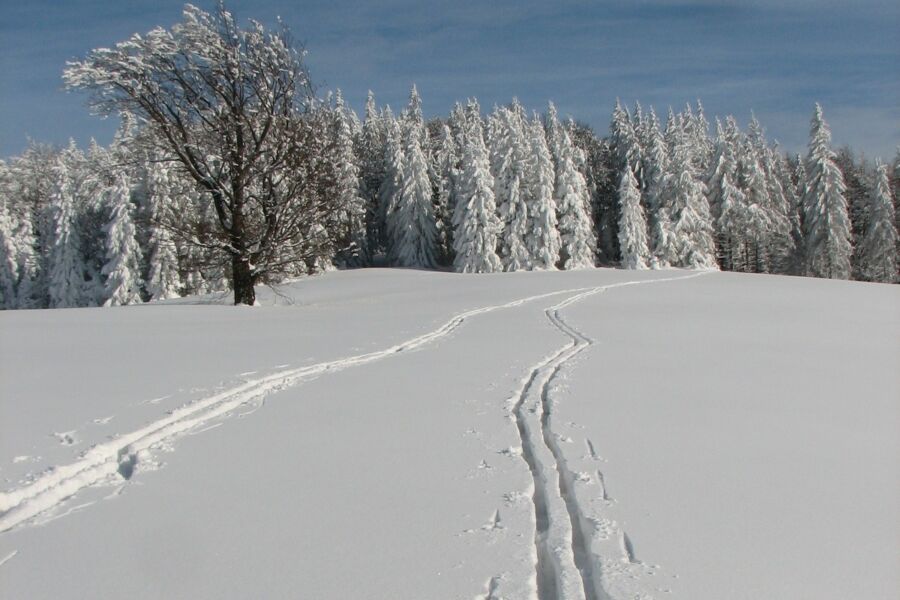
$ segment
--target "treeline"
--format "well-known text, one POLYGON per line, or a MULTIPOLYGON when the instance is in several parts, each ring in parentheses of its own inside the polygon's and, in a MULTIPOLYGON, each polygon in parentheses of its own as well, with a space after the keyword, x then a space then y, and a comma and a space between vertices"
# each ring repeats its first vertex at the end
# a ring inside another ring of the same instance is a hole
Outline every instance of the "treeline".
MULTIPOLYGON (((211 130, 231 145, 227 151, 192 155, 194 135, 215 149, 214 136, 202 129, 209 116, 180 134, 192 143, 182 146, 149 114, 122 112, 122 125, 110 146, 52 148, 34 143, 21 155, 0 163, 0 304, 6 308, 25 308, 118 305, 235 288, 236 269, 244 270, 252 283, 270 283, 331 268, 387 265, 480 272, 620 266, 632 269, 679 267, 893 282, 897 280, 897 200, 900 154, 890 166, 856 157, 848 148, 834 153, 821 107, 815 106, 807 156, 789 156, 768 142, 755 116, 743 132, 733 116, 709 125, 701 105, 667 113, 664 125, 653 108, 615 106, 608 135, 602 137, 583 124, 560 120, 552 103, 545 114, 530 114, 516 101, 483 114, 476 100, 456 105, 446 118, 425 119, 416 87, 399 116, 369 95, 362 121, 339 94, 320 100, 308 99, 301 114, 283 110, 278 145, 258 144, 260 168, 242 158, 243 139, 213 121, 211 130)), ((223 41, 242 35, 227 12, 214 16, 186 7, 186 24, 206 32, 224 28, 223 41)), ((69 79, 94 85, 105 72, 88 62, 69 79)), ((256 23, 250 41, 262 49, 275 44, 256 23)), ((232 131, 269 132, 271 119, 260 126, 240 124, 232 131)), ((303 70, 294 69, 291 76, 302 81, 303 70)), ((273 62, 272 74, 286 71, 273 62)))

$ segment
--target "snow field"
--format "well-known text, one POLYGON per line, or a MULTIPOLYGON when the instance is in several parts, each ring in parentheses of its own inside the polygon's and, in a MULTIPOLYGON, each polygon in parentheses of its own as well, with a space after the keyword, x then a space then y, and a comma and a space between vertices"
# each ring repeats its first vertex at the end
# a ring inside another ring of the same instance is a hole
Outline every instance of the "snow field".
MULTIPOLYGON (((889 428, 898 384, 883 369, 897 354, 890 311, 897 298, 892 287, 740 275, 604 271, 467 276, 408 271, 335 273, 288 287, 306 306, 243 309, 162 305, 111 312, 143 321, 157 309, 186 327, 198 308, 272 325, 271 347, 263 350, 265 365, 208 394, 209 380, 227 381, 232 344, 217 345, 218 354, 196 361, 199 388, 141 401, 109 396, 79 409, 99 415, 85 429, 46 424, 36 449, 10 448, 0 474, 7 477, 0 538, 0 585, 14 596, 48 596, 76 588, 82 596, 234 598, 252 596, 411 598, 640 598, 803 597, 810 589, 825 598, 897 588, 879 569, 896 545, 887 526, 855 560, 853 546, 826 544, 810 523, 827 523, 842 506, 841 534, 883 523, 899 490, 884 483, 896 461, 889 428), (872 385, 865 418, 847 419, 847 391, 829 381, 838 364, 858 381, 864 372, 872 385), (845 502, 818 498, 823 473, 861 486, 854 502, 872 511, 855 511, 845 502), (846 565, 863 577, 844 586, 812 575, 823 561, 846 565), (9 476, 37 465, 31 456, 71 456, 14 483, 9 476), (768 441, 778 460, 748 465, 748 450, 766 446, 751 431, 768 441), (731 519, 746 519, 764 534, 733 538, 731 519), (788 443, 788 431, 831 461, 824 464, 788 443), (146 421, 106 440, 100 433, 140 418, 146 421), (834 456, 835 436, 850 435, 856 443, 834 456), (298 344, 276 332, 288 325, 304 332, 298 344), (818 347, 840 351, 824 360, 803 357, 818 347), (367 327, 367 337, 342 332, 356 323, 367 327), (348 321, 347 304, 365 315, 348 321), (712 434, 715 446, 695 443, 712 434), (779 514, 794 513, 796 527, 779 514), (878 377, 860 368, 869 361, 878 377), (795 515, 801 501, 807 518, 795 515)), ((47 396, 53 382, 23 380, 25 369, 2 390, 31 391, 49 415, 62 398, 47 396)), ((134 356, 115 355, 105 365, 135 386, 151 376, 133 368, 134 356)), ((97 311, 58 311, 79 334, 97 311)), ((179 354, 183 379, 191 375, 185 342, 152 350, 179 354)), ((12 374, 19 365, 13 358, 25 345, 1 347, 12 374)), ((191 337, 217 329, 194 321, 191 337)), ((92 334, 114 344, 117 333, 109 329, 92 334)), ((23 429, 36 428, 40 419, 26 414, 23 429)), ((4 402, 4 415, 20 415, 4 402)))

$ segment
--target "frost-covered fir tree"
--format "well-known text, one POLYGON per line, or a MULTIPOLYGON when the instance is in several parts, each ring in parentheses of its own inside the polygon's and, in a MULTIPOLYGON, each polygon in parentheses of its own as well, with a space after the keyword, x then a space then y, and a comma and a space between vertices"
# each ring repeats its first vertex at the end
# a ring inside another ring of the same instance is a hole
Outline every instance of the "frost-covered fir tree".
POLYGON ((454 137, 448 125, 441 124, 436 143, 430 162, 430 176, 432 187, 432 195, 438 232, 438 240, 440 263, 445 264, 452 264, 453 248, 453 230, 452 217, 456 201, 456 189, 458 153, 454 137))
POLYGON ((695 171, 692 149, 689 138, 679 129, 672 155, 665 190, 666 201, 671 207, 671 230, 674 241, 675 257, 674 266, 698 269, 713 269, 718 268, 715 258, 715 249, 712 226, 706 195, 705 186, 695 171))
POLYGON ((38 260, 35 248, 36 242, 31 219, 31 210, 19 212, 17 223, 12 223, 13 228, 11 238, 15 251, 15 258, 17 277, 16 284, 16 308, 24 309, 33 308, 39 305, 38 300, 35 296, 35 281, 37 277, 38 260))
POLYGON ((831 134, 820 105, 816 104, 811 123, 809 148, 805 163, 806 180, 803 201, 805 249, 804 253, 805 273, 810 276, 847 280, 850 276, 851 239, 849 219, 846 200, 844 196, 845 186, 841 172, 835 162, 835 155, 830 146, 831 134))
POLYGON ((148 164, 147 183, 147 202, 149 206, 149 250, 147 283, 146 288, 151 300, 159 300, 178 297, 182 286, 179 270, 176 245, 167 226, 174 220, 169 212, 173 194, 173 188, 170 183, 168 169, 164 162, 156 160, 148 164))
POLYGON ((332 236, 337 240, 340 259, 344 264, 356 266, 366 264, 368 260, 366 237, 366 202, 361 193, 360 171, 354 149, 354 138, 353 125, 355 114, 346 106, 340 88, 335 93, 334 129, 334 166, 335 174, 334 199, 338 213, 336 221, 340 224, 340 231, 332 231, 332 236))
POLYGON ((718 213, 715 222, 718 239, 718 250, 721 268, 728 270, 744 271, 743 264, 745 253, 745 244, 747 213, 747 207, 746 198, 743 192, 732 180, 733 175, 726 170, 717 181, 718 213))
POLYGON ((765 174, 756 154, 752 148, 747 148, 740 164, 740 179, 746 199, 744 256, 742 263, 746 272, 769 272, 769 258, 767 242, 771 234, 772 223, 768 209, 769 200, 765 174))
POLYGON ((18 278, 17 252, 13 237, 14 228, 11 217, 2 198, 0 198, 0 308, 12 309, 17 307, 17 297, 16 290, 18 278))
MULTIPOLYGON (((635 124, 628 112, 617 99, 610 127, 610 139, 613 151, 618 159, 617 171, 619 180, 625 176, 625 168, 630 168, 637 180, 641 190, 644 186, 644 171, 643 150, 635 124)), ((639 116, 637 123, 638 128, 642 127, 639 116)))
POLYGON ((641 197, 637 181, 630 169, 626 169, 623 173, 619 191, 621 214, 618 235, 623 267, 627 269, 647 269, 649 262, 649 251, 647 241, 647 226, 643 208, 640 201, 641 197))
POLYGON ((376 106, 373 91, 368 91, 365 113, 365 120, 362 126, 359 154, 362 192, 366 202, 366 223, 367 253, 369 257, 374 256, 380 249, 384 223, 380 221, 379 202, 379 190, 385 175, 384 161, 385 157, 385 131, 381 117, 376 106))
MULTIPOLYGON (((725 222, 732 222, 733 216, 726 221, 721 220, 727 192, 730 202, 729 211, 734 211, 734 186, 737 174, 737 160, 735 155, 736 143, 734 130, 728 131, 717 117, 716 122, 716 138, 711 166, 706 181, 707 197, 712 219, 716 226, 717 248, 720 265, 725 269, 731 270, 732 242, 731 236, 725 233, 721 227, 725 222)), ((733 120, 728 122, 729 130, 733 120)))
POLYGON ((420 129, 413 121, 406 126, 404 155, 405 159, 402 171, 400 194, 396 206, 388 215, 388 228, 391 233, 391 258, 393 263, 399 266, 434 268, 438 262, 437 232, 432 200, 432 191, 428 173, 428 163, 420 143, 420 129))
POLYGON ((522 111, 515 105, 511 108, 497 108, 492 118, 494 125, 490 138, 492 165, 495 184, 495 202, 498 208, 502 228, 499 243, 500 255, 504 270, 509 271, 531 269, 531 257, 525 242, 525 238, 528 232, 528 215, 525 193, 526 141, 521 117, 522 111))
POLYGON ((656 266, 668 266, 674 256, 668 257, 672 253, 668 251, 670 245, 667 240, 671 239, 670 223, 668 216, 670 209, 666 201, 664 190, 669 160, 669 152, 655 110, 651 106, 650 115, 644 128, 643 170, 645 182, 642 198, 645 207, 649 233, 649 247, 652 257, 657 257, 656 266))
POLYGON ((557 209, 554 197, 554 183, 555 175, 552 157, 547 144, 544 128, 536 114, 528 126, 528 135, 529 153, 526 172, 528 176, 526 191, 526 203, 529 220, 529 224, 525 239, 526 246, 528 250, 533 269, 554 270, 558 261, 561 243, 557 220, 557 209))
POLYGON ((111 210, 111 217, 104 230, 106 234, 107 261, 101 273, 106 277, 106 299, 103 306, 114 306, 132 304, 141 302, 140 249, 136 241, 134 224, 131 215, 131 188, 127 175, 119 174, 108 192, 107 200, 111 210))
POLYGON ((557 167, 555 197, 558 213, 558 225, 561 241, 560 259, 562 263, 562 268, 567 270, 595 267, 595 253, 596 241, 590 214, 589 197, 585 179, 576 167, 575 148, 567 132, 561 128, 556 159, 557 167))
POLYGON ((49 308, 60 308, 80 306, 84 297, 84 266, 80 251, 80 239, 75 223, 75 208, 68 171, 61 156, 53 168, 53 186, 50 197, 50 229, 47 246, 48 254, 46 263, 47 277, 46 290, 49 308))
POLYGON ((503 267, 496 251, 500 225, 497 215, 488 152, 485 145, 480 117, 476 118, 477 104, 470 101, 467 110, 465 142, 462 153, 462 165, 457 202, 454 213, 454 267, 456 271, 467 273, 482 273, 499 271, 503 267))
POLYGON ((869 196, 868 227, 860 244, 861 273, 865 280, 889 283, 897 282, 898 270, 897 250, 898 236, 896 226, 894 204, 891 192, 887 165, 879 163, 876 166, 874 185, 869 196))
POLYGON ((706 117, 704 108, 699 98, 696 102, 697 109, 694 117, 692 131, 694 136, 695 152, 695 165, 700 173, 705 173, 709 171, 714 152, 714 142, 710 139, 709 132, 709 123, 706 117))
POLYGON ((427 144, 427 135, 425 129, 421 98, 415 84, 411 88, 407 106, 402 113, 400 118, 401 124, 401 128, 405 133, 408 129, 417 135, 420 146, 424 149, 427 144))
POLYGON ((383 112, 382 119, 385 129, 384 177, 379 190, 379 220, 383 225, 381 236, 381 246, 390 252, 390 245, 394 237, 391 227, 392 220, 391 216, 399 202, 402 191, 404 178, 404 154, 403 141, 400 126, 388 106, 383 112))

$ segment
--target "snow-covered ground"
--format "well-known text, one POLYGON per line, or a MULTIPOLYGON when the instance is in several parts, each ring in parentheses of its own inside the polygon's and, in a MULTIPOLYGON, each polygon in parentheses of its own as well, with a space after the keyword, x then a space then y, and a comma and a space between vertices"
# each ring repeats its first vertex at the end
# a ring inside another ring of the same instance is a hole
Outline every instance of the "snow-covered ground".
POLYGON ((896 558, 900 549, 900 378, 900 287, 723 273, 595 271, 480 275, 373 269, 331 273, 261 293, 262 308, 236 308, 214 298, 120 308, 0 313, 0 596, 7 598, 388 598, 799 599, 891 598, 900 590, 896 558))

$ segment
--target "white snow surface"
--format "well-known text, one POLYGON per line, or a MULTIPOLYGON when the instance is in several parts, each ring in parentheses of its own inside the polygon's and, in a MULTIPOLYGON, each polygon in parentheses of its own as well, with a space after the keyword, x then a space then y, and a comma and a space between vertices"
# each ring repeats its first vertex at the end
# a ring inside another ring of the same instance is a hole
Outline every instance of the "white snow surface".
POLYGON ((227 298, 207 297, 118 308, 4 312, 0 316, 0 592, 3 598, 575 598, 606 600, 835 599, 896 597, 900 587, 896 558, 900 553, 900 376, 900 292, 897 286, 715 272, 598 270, 470 275, 411 270, 366 269, 325 274, 259 293, 261 307, 231 307, 227 298))

